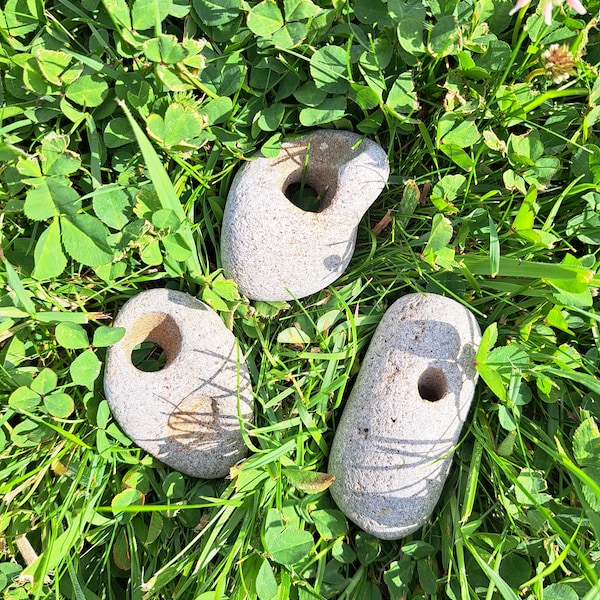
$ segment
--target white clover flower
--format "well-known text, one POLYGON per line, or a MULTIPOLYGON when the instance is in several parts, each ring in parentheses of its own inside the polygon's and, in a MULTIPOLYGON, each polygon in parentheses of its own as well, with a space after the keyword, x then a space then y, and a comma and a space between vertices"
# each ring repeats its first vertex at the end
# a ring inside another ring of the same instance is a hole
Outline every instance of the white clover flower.
MULTIPOLYGON (((552 22, 552 11, 554 7, 563 4, 564 0, 541 0, 540 5, 542 14, 547 25, 550 26, 552 22)), ((567 5, 580 15, 586 14, 586 10, 580 0, 566 0, 567 5)), ((528 5, 531 0, 518 0, 509 13, 509 15, 513 15, 522 8, 528 5)))
POLYGON ((569 77, 576 74, 576 65, 575 58, 567 45, 551 44, 541 55, 543 67, 547 76, 551 77, 554 83, 559 84, 569 79, 569 77))

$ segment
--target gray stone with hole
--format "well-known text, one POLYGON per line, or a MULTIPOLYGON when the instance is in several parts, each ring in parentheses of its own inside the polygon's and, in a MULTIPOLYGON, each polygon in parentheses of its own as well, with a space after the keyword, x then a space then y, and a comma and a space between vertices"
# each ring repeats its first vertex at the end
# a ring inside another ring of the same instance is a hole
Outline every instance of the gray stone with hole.
POLYGON ((420 528, 430 516, 439 498, 451 464, 453 452, 469 410, 476 384, 475 357, 481 336, 477 322, 470 311, 454 300, 434 294, 410 294, 396 301, 386 312, 373 337, 336 430, 329 460, 329 473, 336 477, 330 489, 335 501, 346 516, 367 532, 382 539, 399 539, 420 528))
POLYGON ((225 274, 236 281, 241 292, 252 300, 279 301, 305 297, 322 289, 337 279, 347 267, 354 251, 358 226, 361 218, 383 189, 390 173, 385 151, 374 142, 347 131, 319 130, 307 136, 283 143, 279 155, 274 158, 257 157, 245 164, 235 176, 228 195, 222 227, 221 258, 225 274), (285 195, 292 185, 302 182, 302 180, 321 197, 317 212, 300 209, 285 195))
POLYGON ((104 385, 105 394, 113 415, 127 435, 139 446, 171 467, 195 477, 216 478, 227 475, 230 468, 243 458, 247 451, 241 433, 241 421, 248 422, 252 419, 253 399, 248 371, 234 336, 210 307, 190 295, 164 288, 142 292, 125 303, 114 322, 114 326, 126 328, 125 336, 107 351, 104 385), (161 371, 145 372, 135 367, 132 361, 132 352, 141 342, 152 342, 164 350, 166 362, 161 371))

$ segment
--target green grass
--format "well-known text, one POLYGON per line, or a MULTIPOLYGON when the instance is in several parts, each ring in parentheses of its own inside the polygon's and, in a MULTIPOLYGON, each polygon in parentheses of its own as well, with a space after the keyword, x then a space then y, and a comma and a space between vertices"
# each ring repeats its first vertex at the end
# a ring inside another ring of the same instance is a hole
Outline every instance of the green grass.
POLYGON ((410 598, 591 600, 600 597, 600 417, 598 275, 600 236, 600 93, 597 0, 589 1, 585 17, 557 6, 550 28, 533 6, 510 18, 511 1, 330 0, 240 1, 8 0, 0 11, 0 241, 0 459, 0 593, 6 598, 243 600, 390 599, 410 598), (381 542, 360 531, 337 510, 328 492, 327 458, 337 421, 378 321, 394 299, 416 290, 450 295, 472 309, 485 335, 476 360, 481 379, 442 497, 426 526, 402 541, 381 542), (250 456, 226 480, 204 481, 180 475, 133 445, 112 419, 102 391, 102 363, 115 332, 107 327, 125 300, 145 289, 166 285, 189 292, 213 306, 237 336, 251 372, 256 407, 254 425, 244 433, 250 456), (365 134, 386 149, 392 169, 387 187, 361 221, 356 251, 347 272, 327 290, 293 303, 248 302, 220 272, 219 238, 224 205, 234 172, 255 152, 275 156, 283 139, 317 127, 348 129, 365 134), (293 344, 292 328, 311 342, 293 344), (553 43, 567 47, 558 59, 553 43), (554 67, 543 55, 554 51, 554 67))

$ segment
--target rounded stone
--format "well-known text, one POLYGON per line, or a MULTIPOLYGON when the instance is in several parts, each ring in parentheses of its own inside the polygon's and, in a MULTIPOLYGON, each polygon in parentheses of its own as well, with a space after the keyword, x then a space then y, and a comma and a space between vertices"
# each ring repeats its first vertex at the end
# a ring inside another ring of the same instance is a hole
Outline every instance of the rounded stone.
POLYGON ((114 417, 128 436, 139 446, 166 464, 182 472, 196 477, 217 478, 227 475, 230 468, 245 456, 247 450, 242 438, 240 420, 250 422, 252 418, 253 400, 248 370, 234 337, 211 307, 185 293, 166 289, 154 289, 138 294, 125 303, 114 322, 114 327, 125 327, 125 336, 107 351, 104 385, 105 394, 114 417), (151 372, 141 371, 132 363, 132 351, 143 342, 152 342, 164 350, 166 362, 162 370, 151 372))
POLYGON ((252 300, 279 301, 305 297, 322 289, 337 279, 346 268, 354 252, 358 225, 361 218, 383 189, 390 173, 385 151, 374 142, 348 131, 319 130, 307 136, 283 143, 279 155, 274 158, 258 157, 246 163, 237 173, 230 188, 224 214, 221 243, 221 259, 226 276, 236 281, 241 292, 252 300), (301 181, 305 181, 321 198, 317 212, 306 211, 295 205, 285 194, 301 181))
POLYGON ((472 313, 455 300, 432 294, 409 294, 396 301, 385 314, 375 332, 336 430, 330 454, 328 471, 336 477, 330 489, 335 502, 346 516, 367 532, 381 539, 399 539, 420 528, 431 515, 439 498, 451 465, 453 453, 471 404, 477 379, 475 357, 481 336, 479 327, 472 313))

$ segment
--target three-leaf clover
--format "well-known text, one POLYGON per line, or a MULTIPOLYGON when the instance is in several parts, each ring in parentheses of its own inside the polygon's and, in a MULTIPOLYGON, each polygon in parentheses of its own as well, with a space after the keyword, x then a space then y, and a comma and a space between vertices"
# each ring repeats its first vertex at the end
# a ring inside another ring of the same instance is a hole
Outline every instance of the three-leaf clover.
POLYGON ((101 363, 93 349, 94 348, 109 346, 119 341, 123 336, 125 332, 124 328, 114 328, 106 326, 100 326, 94 332, 91 345, 86 331, 80 324, 69 322, 63 322, 58 324, 55 330, 55 335, 57 343, 66 349, 75 350, 83 349, 84 351, 75 358, 71 364, 69 370, 73 383, 86 386, 91 389, 101 370, 101 363))
POLYGON ((44 368, 33 380, 29 386, 21 386, 12 393, 9 399, 9 406, 13 409, 20 412, 33 412, 43 405, 44 411, 57 418, 68 418, 74 410, 74 403, 72 397, 60 390, 64 388, 58 388, 58 378, 55 372, 48 368, 44 368))

